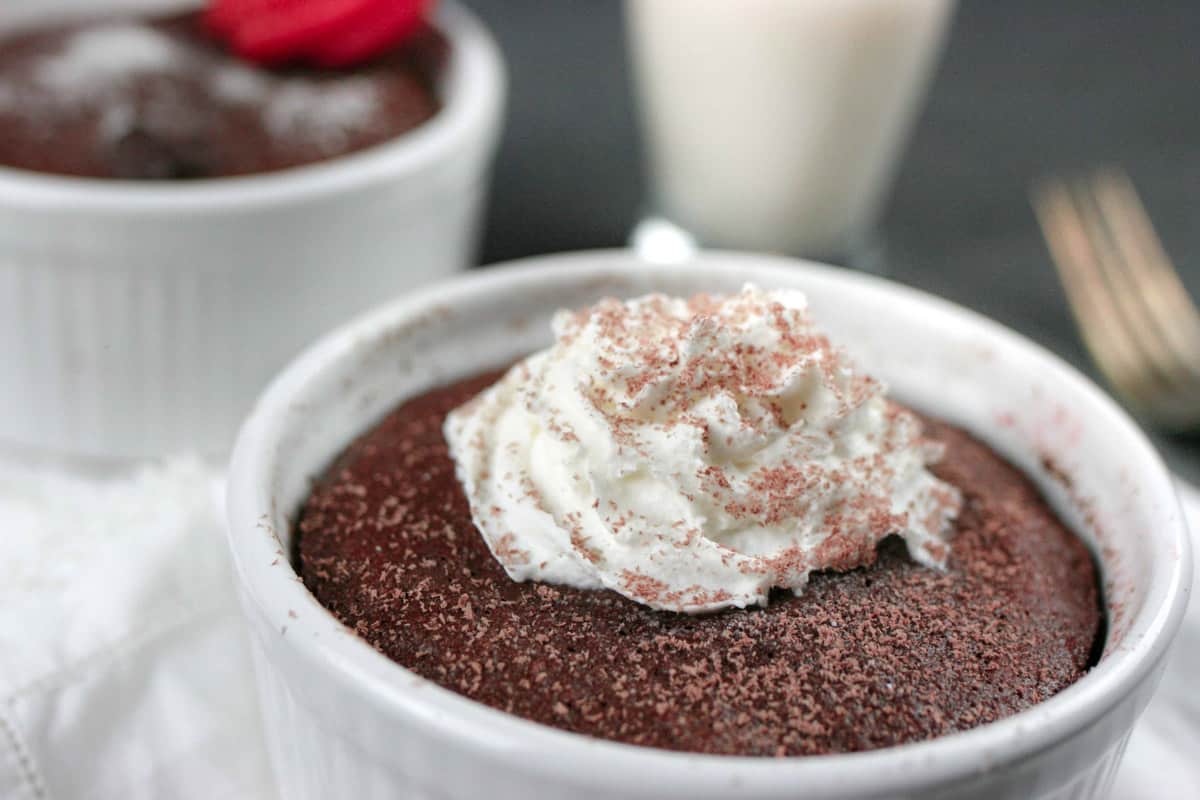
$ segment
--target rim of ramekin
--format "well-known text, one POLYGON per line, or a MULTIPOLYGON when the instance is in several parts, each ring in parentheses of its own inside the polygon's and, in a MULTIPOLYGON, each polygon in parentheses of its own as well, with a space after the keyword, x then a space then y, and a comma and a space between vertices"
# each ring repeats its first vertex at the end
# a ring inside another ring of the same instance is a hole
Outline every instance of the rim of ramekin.
POLYGON ((433 117, 417 127, 377 146, 324 160, 272 172, 170 183, 151 181, 64 176, 0 166, 0 208, 34 208, 47 211, 109 214, 130 213, 149 215, 189 214, 277 206, 403 178, 445 160, 460 149, 462 141, 489 129, 501 113, 508 78, 501 53, 486 26, 455 0, 442 0, 435 15, 436 25, 449 41, 450 58, 442 82, 443 107, 433 117))
POLYGON ((228 492, 229 539, 240 580, 255 609, 276 629, 288 629, 282 645, 378 708, 402 716, 485 757, 519 760, 525 770, 551 780, 586 781, 614 790, 644 790, 647 777, 674 795, 711 792, 716 784, 730 795, 746 796, 788 787, 836 788, 839 793, 906 792, 985 773, 1002 764, 1020 763, 1096 722, 1151 674, 1168 648, 1186 608, 1191 562, 1189 537, 1171 475, 1143 432, 1112 399, 1072 366, 1025 337, 977 313, 930 294, 877 277, 783 257, 716 251, 699 256, 686 267, 698 273, 728 274, 730 270, 751 269, 758 273, 807 271, 815 279, 840 281, 860 291, 890 292, 898 302, 921 303, 930 311, 980 329, 999 346, 1016 347, 1089 398, 1106 429, 1129 440, 1131 460, 1152 465, 1142 484, 1169 503, 1169 534, 1153 559, 1163 563, 1166 578, 1149 587, 1144 607, 1131 620, 1122 643, 1080 680, 1049 699, 1005 719, 935 739, 862 752, 778 759, 687 753, 630 745, 562 731, 495 710, 424 680, 375 651, 318 604, 289 565, 280 570, 276 535, 254 535, 273 514, 269 489, 275 465, 275 447, 286 430, 286 412, 296 392, 400 322, 468 296, 514 289, 534 291, 546 276, 568 274, 581 283, 641 274, 658 268, 623 250, 599 250, 522 259, 449 280, 380 308, 327 335, 292 362, 266 389, 240 432, 231 463, 228 492), (316 614, 294 614, 299 607, 320 609, 316 614), (737 775, 737 788, 730 788, 730 774, 737 775))

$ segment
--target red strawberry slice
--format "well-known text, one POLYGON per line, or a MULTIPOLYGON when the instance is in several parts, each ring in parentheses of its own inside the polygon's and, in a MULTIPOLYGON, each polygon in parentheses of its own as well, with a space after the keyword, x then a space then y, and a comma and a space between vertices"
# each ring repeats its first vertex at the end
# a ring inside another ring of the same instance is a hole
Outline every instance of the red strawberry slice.
POLYGON ((253 60, 264 62, 283 61, 306 54, 313 43, 334 34, 339 26, 373 0, 279 0, 278 4, 255 15, 244 16, 233 31, 233 45, 236 51, 253 60))
POLYGON ((432 0, 375 0, 352 18, 344 22, 337 32, 317 42, 311 49, 314 61, 325 66, 336 67, 362 62, 382 53, 418 30, 432 5, 432 0))
POLYGON ((270 12, 273 7, 291 2, 291 0, 212 0, 205 14, 205 21, 209 28, 218 33, 225 35, 231 35, 244 19, 249 19, 270 12))
POLYGON ((237 53, 251 60, 266 63, 305 60, 327 65, 344 66, 366 59, 397 43, 418 29, 425 13, 431 4, 428 0, 213 0, 205 19, 210 29, 227 41, 237 53))

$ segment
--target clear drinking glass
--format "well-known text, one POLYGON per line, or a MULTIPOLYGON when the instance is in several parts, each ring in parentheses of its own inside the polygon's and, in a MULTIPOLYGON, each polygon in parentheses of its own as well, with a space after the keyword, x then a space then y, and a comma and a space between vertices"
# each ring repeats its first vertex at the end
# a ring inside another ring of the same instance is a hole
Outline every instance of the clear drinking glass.
POLYGON ((693 244, 777 252, 878 270, 878 242, 874 235, 880 207, 939 54, 953 8, 953 0, 625 0, 628 35, 650 179, 652 215, 636 227, 632 243, 647 257, 660 260, 683 256, 693 244))

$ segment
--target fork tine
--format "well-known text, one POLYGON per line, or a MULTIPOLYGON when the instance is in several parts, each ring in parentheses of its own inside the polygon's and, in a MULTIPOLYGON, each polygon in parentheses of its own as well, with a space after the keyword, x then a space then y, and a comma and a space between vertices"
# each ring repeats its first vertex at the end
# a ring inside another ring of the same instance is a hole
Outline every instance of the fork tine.
POLYGON ((1140 356, 1130 347, 1128 335, 1102 281, 1094 250, 1072 196, 1063 182, 1057 179, 1048 179, 1035 186, 1033 194, 1034 209, 1082 336, 1097 365, 1116 389, 1139 406, 1146 403, 1143 387, 1146 379, 1140 356))
POLYGON ((1179 378, 1192 383, 1200 382, 1200 314, 1170 261, 1128 176, 1119 170, 1109 169, 1097 174, 1093 181, 1096 201, 1104 215, 1115 244, 1139 289, 1136 299, 1143 304, 1153 326, 1176 361, 1172 371, 1179 378))
POLYGON ((1071 192, 1103 284, 1101 288, 1121 322, 1130 349, 1136 353, 1143 367, 1144 377, 1153 396, 1157 397, 1171 390, 1172 385, 1179 381, 1179 361, 1167 346, 1159 330, 1158 321, 1142 299, 1144 293, 1137 280, 1133 265, 1123 258, 1115 241, 1109 220, 1100 206, 1090 180, 1076 182, 1071 192))

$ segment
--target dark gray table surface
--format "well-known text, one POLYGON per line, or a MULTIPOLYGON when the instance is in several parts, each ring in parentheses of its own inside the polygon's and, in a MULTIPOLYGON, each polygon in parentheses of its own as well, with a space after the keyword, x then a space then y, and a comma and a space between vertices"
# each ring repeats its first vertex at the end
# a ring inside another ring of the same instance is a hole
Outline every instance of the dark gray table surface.
MULTIPOLYGON (((1200 296, 1200 151, 1200 4, 1194 0, 962 0, 937 77, 905 158, 883 222, 889 276, 970 306, 1023 332, 1092 374, 1028 204, 1028 183, 1046 172, 1071 172, 1102 164, 1120 164, 1131 173, 1169 250, 1194 293, 1200 296)), ((466 0, 492 28, 508 60, 511 83, 509 118, 498 161, 483 250, 484 263, 541 253, 622 245, 642 206, 643 186, 619 0, 466 0)), ((1200 481, 1200 440, 1157 437, 1170 465, 1194 481, 1200 481)))

